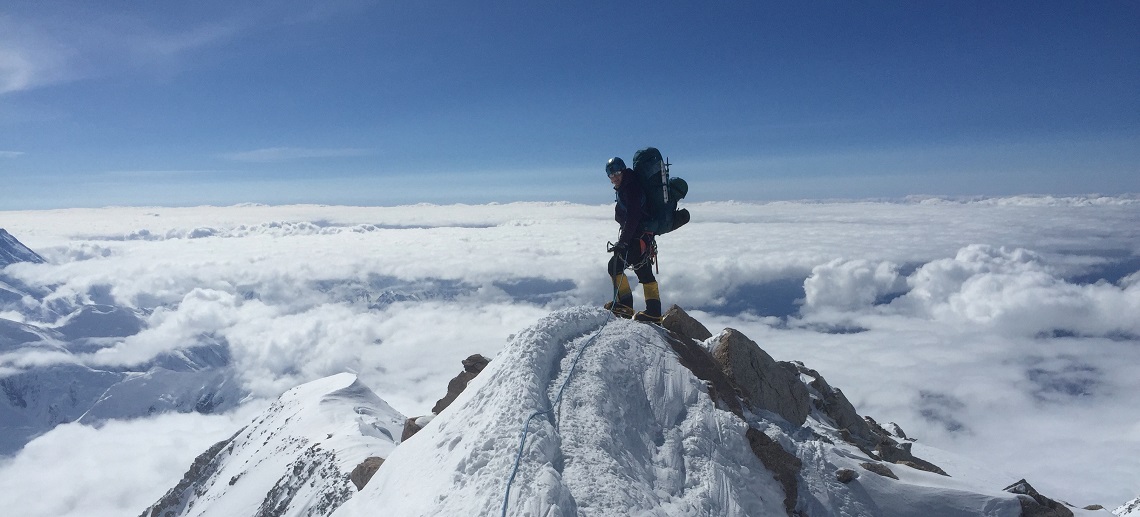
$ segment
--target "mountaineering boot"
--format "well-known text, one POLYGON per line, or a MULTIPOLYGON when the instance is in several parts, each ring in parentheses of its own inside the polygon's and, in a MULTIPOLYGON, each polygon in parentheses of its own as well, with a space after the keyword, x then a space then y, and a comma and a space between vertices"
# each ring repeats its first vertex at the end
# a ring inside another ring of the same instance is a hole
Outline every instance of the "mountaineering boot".
POLYGON ((634 314, 632 291, 628 279, 625 274, 612 275, 612 279, 616 295, 616 301, 606 302, 605 308, 624 318, 632 318, 634 314))
POLYGON ((664 321, 662 316, 653 316, 648 314, 647 311, 639 311, 634 315, 632 319, 636 321, 647 322, 656 324, 660 324, 664 321))
POLYGON ((640 321, 645 321, 657 323, 661 322, 662 316, 660 296, 657 282, 643 283, 642 285, 646 303, 646 310, 635 314, 634 319, 640 321))
POLYGON ((606 303, 604 307, 612 312, 616 315, 623 318, 632 319, 635 315, 635 310, 631 306, 620 303, 615 304, 613 301, 606 303))

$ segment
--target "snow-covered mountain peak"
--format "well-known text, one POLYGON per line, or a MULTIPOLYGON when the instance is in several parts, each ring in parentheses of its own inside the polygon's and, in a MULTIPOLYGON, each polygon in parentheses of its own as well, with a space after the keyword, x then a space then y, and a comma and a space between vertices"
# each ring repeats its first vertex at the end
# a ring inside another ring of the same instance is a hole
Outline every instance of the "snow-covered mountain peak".
POLYGON ((341 373, 298 386, 284 393, 253 425, 262 428, 262 433, 273 433, 277 430, 285 430, 294 437, 306 439, 313 443, 341 447, 348 442, 359 441, 359 437, 381 437, 394 444, 404 423, 404 418, 350 373, 341 373))
POLYGON ((370 458, 385 458, 394 448, 405 418, 358 381, 355 375, 345 373, 314 381, 294 388, 283 395, 249 425, 230 439, 217 444, 197 459, 183 481, 143 514, 151 517, 182 515, 213 516, 264 515, 327 515, 357 491, 350 481, 350 472, 370 458))
POLYGON ((418 434, 398 447, 366 488, 335 515, 367 515, 381 507, 393 515, 498 515, 507 494, 506 481, 515 475, 507 505, 509 515, 683 515, 695 512, 719 515, 783 514, 783 493, 771 476, 750 476, 765 469, 742 439, 722 448, 724 434, 744 435, 747 425, 728 412, 718 410, 704 393, 703 383, 678 363, 656 327, 616 319, 601 310, 577 308, 557 312, 517 335, 453 403, 418 434), (520 435, 529 430, 520 451, 520 435))
MULTIPOLYGON (((172 490, 150 515, 331 515, 337 517, 459 515, 598 515, 981 516, 1008 517, 1071 509, 1037 493, 1024 479, 1004 490, 959 468, 953 455, 916 444, 894 424, 891 431, 858 414, 842 393, 801 363, 776 361, 745 336, 729 328, 715 335, 674 306, 663 328, 621 319, 599 308, 577 307, 556 311, 514 337, 445 409, 397 446, 391 439, 403 419, 346 373, 306 384, 290 391, 245 429, 200 457, 182 485, 172 490), (347 472, 367 454, 350 452, 372 447, 368 455, 385 458, 373 477, 357 493, 347 482, 347 472), (935 453, 939 466, 914 456, 935 453)), ((1093 511, 1072 509, 1079 516, 1093 511)))
POLYGON ((0 228, 0 269, 8 265, 19 262, 46 263, 45 259, 24 245, 18 240, 4 229, 0 228))
POLYGON ((680 311, 679 321, 666 321, 672 331, 612 317, 605 311, 581 307, 557 311, 516 336, 448 408, 395 450, 365 489, 334 513, 338 517, 367 516, 379 509, 400 516, 443 515, 721 515, 736 516, 809 514, 814 516, 931 515, 1020 515, 1019 495, 947 476, 938 467, 911 455, 911 442, 900 443, 871 420, 860 418, 839 391, 829 386, 819 373, 797 364, 774 361, 743 335, 728 329, 699 343, 692 336, 710 336, 708 331, 680 311), (736 369, 751 363, 769 388, 743 388, 736 369))

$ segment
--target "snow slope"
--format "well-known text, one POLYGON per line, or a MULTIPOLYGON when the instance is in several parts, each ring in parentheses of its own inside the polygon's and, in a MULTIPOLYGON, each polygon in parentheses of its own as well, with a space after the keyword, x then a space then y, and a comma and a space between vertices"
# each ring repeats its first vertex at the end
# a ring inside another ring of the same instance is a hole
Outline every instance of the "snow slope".
POLYGON ((74 350, 91 344, 86 339, 65 342, 57 331, 0 319, 0 371, 0 421, 0 456, 17 452, 29 441, 61 424, 76 421, 95 426, 109 419, 132 419, 169 411, 208 413, 221 412, 237 406, 246 393, 236 379, 237 375, 223 346, 216 344, 199 346, 162 355, 150 362, 129 368, 80 364, 74 350), (26 353, 31 350, 66 358, 70 361, 53 364, 26 366, 9 362, 16 352, 26 353))
MULTIPOLYGON (((206 413, 221 412, 236 406, 248 393, 238 382, 228 345, 207 334, 141 364, 107 364, 96 357, 147 328, 142 311, 115 305, 77 302, 66 296, 53 296, 49 288, 30 288, 0 271, 0 337, 0 457, 15 453, 31 440, 61 424, 76 421, 94 426, 110 419, 132 419, 169 411, 206 413)), ((13 262, 44 263, 43 259, 6 232, 0 229, 0 269, 13 262)))
POLYGON ((0 269, 8 265, 19 262, 23 262, 44 263, 45 261, 42 257, 21 243, 14 237, 4 229, 0 229, 0 269))
POLYGON ((552 413, 533 419, 507 509, 510 515, 776 515, 784 513, 780 488, 744 443, 745 424, 730 414, 715 408, 698 381, 677 362, 654 328, 637 323, 615 321, 607 311, 578 308, 558 312, 516 336, 454 403, 423 430, 396 449, 363 492, 335 513, 338 517, 371 515, 380 507, 392 515, 491 515, 500 513, 524 423, 532 412, 551 408, 564 384, 561 402, 552 413))
POLYGON ((1140 496, 1134 499, 1114 510, 1114 513, 1119 517, 1140 517, 1140 496))
POLYGON ((349 474, 368 457, 386 457, 394 448, 405 418, 358 381, 355 375, 345 373, 310 382, 289 390, 267 410, 232 438, 216 445, 198 458, 180 484, 143 514, 154 517, 163 516, 327 515, 357 490, 349 481, 349 474))
POLYGON ((965 478, 949 477, 896 464, 888 465, 898 479, 880 476, 859 465, 879 461, 857 446, 843 442, 834 422, 816 410, 801 428, 767 411, 748 412, 745 420, 713 403, 704 382, 678 362, 664 329, 616 318, 603 310, 578 307, 556 312, 515 336, 456 400, 420 432, 397 447, 364 490, 333 513, 337 517, 361 517, 377 513, 405 516, 448 515, 714 515, 737 516, 786 515, 784 489, 750 446, 749 428, 759 431, 800 460, 794 509, 815 516, 1018 516, 1022 511, 1016 495, 965 478), (840 469, 852 469, 856 478, 845 484, 835 478, 840 469))

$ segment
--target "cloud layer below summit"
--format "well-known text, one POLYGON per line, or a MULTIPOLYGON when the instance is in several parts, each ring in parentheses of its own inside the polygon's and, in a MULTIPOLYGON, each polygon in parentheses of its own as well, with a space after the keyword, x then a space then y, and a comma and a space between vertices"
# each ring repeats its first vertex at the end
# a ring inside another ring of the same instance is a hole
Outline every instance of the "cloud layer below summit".
MULTIPOLYGON (((1136 365, 1140 365, 1140 204, 1130 198, 1057 199, 1032 197, 957 202, 931 199, 902 203, 704 203, 689 205, 695 220, 673 234, 660 237, 659 278, 665 302, 681 304, 714 331, 730 326, 741 330, 779 360, 801 360, 844 390, 862 414, 896 423, 922 442, 979 460, 1014 481, 1025 476, 1042 492, 1078 504, 1118 505, 1137 495, 1128 459, 1140 455, 1136 365)), ((604 242, 617 236, 610 207, 557 203, 520 203, 501 205, 423 205, 381 208, 321 206, 84 209, 3 213, 4 228, 48 260, 48 265, 18 264, 3 271, 28 285, 52 287, 52 297, 127 306, 147 311, 147 328, 96 353, 72 357, 45 352, 0 355, 0 367, 7 371, 71 360, 94 365, 137 364, 210 336, 226 341, 247 389, 264 401, 299 383, 350 370, 403 414, 426 414, 469 353, 495 354, 509 337, 558 306, 603 303, 609 295, 604 242)), ((34 441, 19 455, 0 464, 0 477, 12 495, 37 490, 42 476, 29 474, 67 456, 93 462, 115 435, 163 436, 166 430, 201 426, 193 445, 130 439, 116 462, 100 462, 104 469, 155 472, 151 488, 131 476, 105 475, 105 483, 71 483, 68 507, 25 507, 27 515, 110 515, 140 511, 176 480, 203 446, 232 434, 242 420, 234 416, 181 416, 109 424, 99 429, 66 424, 34 441), (133 463, 160 458, 166 468, 133 463), (111 501, 99 492, 125 494, 111 501)), ((35 323, 31 306, 0 313, 6 319, 35 323)))

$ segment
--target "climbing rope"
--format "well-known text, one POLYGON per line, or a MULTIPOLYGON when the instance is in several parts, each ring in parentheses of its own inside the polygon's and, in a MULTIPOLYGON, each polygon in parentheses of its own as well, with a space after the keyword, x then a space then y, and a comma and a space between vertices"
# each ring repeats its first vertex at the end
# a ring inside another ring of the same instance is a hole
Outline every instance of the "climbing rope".
MULTIPOLYGON (((584 352, 601 334, 609 322, 607 321, 599 330, 585 342, 574 357, 569 370, 561 386, 553 403, 549 409, 536 411, 529 416, 525 422, 521 435, 519 446, 511 473, 507 482, 502 509, 501 517, 506 517, 509 504, 510 489, 515 479, 521 462, 521 458, 529 431, 530 422, 537 417, 548 414, 555 415, 555 410, 560 407, 563 394, 575 372, 578 363, 584 352)), ((674 339, 669 335, 667 330, 655 325, 650 325, 659 335, 668 340, 674 339)), ((676 354, 673 350, 662 347, 655 347, 669 354, 676 354)), ((557 430, 558 425, 557 418, 552 416, 552 423, 557 430)))
MULTIPOLYGON (((570 369, 559 390, 555 400, 549 409, 534 412, 525 421, 515 462, 507 482, 502 509, 502 517, 506 517, 509 501, 510 489, 517 474, 529 429, 530 422, 536 417, 547 414, 553 414, 556 407, 560 407, 560 403, 565 390, 576 369, 578 363, 583 353, 597 338, 608 323, 608 320, 580 349, 573 360, 570 369)), ((557 427, 557 422, 554 420, 553 424, 557 427)))

